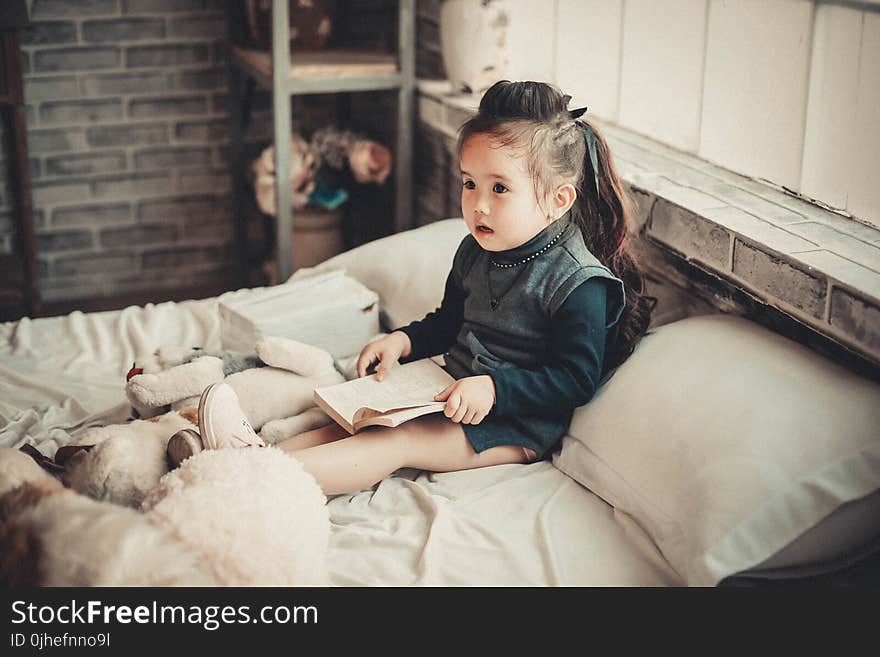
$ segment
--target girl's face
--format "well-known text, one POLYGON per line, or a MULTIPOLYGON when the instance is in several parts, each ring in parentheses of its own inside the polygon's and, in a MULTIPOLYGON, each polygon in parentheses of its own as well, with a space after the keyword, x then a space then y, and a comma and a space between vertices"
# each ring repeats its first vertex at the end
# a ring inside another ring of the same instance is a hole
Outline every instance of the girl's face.
POLYGON ((463 217, 471 233, 481 247, 488 251, 496 252, 515 248, 528 241, 552 222, 538 204, 533 182, 528 173, 525 159, 508 147, 501 147, 486 134, 474 134, 463 144, 460 157, 461 172, 463 185, 461 199, 463 217))

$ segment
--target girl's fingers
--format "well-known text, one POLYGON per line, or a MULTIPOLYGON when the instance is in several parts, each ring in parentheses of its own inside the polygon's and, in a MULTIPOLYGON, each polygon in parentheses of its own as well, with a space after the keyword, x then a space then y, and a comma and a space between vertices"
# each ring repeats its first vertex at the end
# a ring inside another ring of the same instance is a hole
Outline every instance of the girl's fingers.
POLYGON ((445 401, 456 383, 453 383, 448 386, 442 391, 435 396, 434 401, 445 401))
POLYGON ((377 354, 371 352, 363 355, 360 358, 357 365, 358 376, 361 377, 365 376, 367 368, 373 363, 377 356, 377 354))
POLYGON ((469 410, 466 404, 461 403, 459 407, 457 412, 453 415, 452 420, 455 422, 460 423, 465 415, 469 410))
POLYGON ((448 418, 452 418, 457 411, 459 407, 460 403, 460 396, 457 394, 452 394, 447 401, 444 411, 444 413, 448 418))
POLYGON ((478 413, 476 410, 475 410, 468 413, 463 417, 462 422, 464 424, 475 424, 474 420, 478 413))

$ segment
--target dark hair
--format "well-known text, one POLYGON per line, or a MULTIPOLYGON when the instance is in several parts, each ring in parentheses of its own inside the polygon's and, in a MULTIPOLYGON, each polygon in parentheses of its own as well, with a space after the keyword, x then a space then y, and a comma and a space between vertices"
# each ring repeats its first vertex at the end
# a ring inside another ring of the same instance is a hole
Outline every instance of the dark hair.
POLYGON ((594 256, 624 283, 626 303, 620 319, 610 331, 606 348, 603 373, 617 367, 631 355, 641 337, 647 332, 656 298, 645 295, 644 278, 628 243, 632 204, 620 181, 607 143, 592 123, 582 117, 577 120, 590 126, 595 135, 598 164, 598 197, 594 184, 593 171, 583 129, 570 115, 567 105, 569 98, 551 84, 531 81, 517 82, 501 80, 487 90, 481 100, 478 113, 462 125, 459 131, 458 154, 471 135, 485 134, 500 145, 517 149, 524 155, 540 207, 547 209, 556 189, 562 184, 572 183, 577 191, 577 198, 571 209, 572 218, 580 228, 587 247, 594 256))

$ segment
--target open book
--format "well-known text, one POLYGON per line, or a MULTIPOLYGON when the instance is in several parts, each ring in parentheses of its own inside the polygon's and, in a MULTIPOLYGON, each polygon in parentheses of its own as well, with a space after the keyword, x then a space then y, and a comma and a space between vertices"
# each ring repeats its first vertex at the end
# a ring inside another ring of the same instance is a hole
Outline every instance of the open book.
POLYGON ((393 427, 422 415, 442 411, 446 403, 434 401, 434 396, 456 381, 437 362, 429 357, 412 362, 392 367, 380 383, 373 374, 337 384, 314 389, 315 403, 349 433, 354 434, 365 427, 375 425, 393 427))

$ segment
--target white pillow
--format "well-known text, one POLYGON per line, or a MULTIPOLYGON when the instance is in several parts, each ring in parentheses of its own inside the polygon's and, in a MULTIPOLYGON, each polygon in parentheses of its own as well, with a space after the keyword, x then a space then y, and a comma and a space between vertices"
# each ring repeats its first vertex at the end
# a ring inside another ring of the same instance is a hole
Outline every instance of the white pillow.
POLYGON ((439 221, 367 243, 331 258, 312 268, 300 269, 294 274, 293 279, 328 270, 343 269, 351 276, 379 295, 383 322, 391 330, 423 317, 439 306, 442 300, 445 284, 457 247, 467 233, 467 228, 461 217, 439 221))
MULTIPOLYGON (((673 567, 689 585, 716 585, 722 578, 766 562, 776 567, 786 565, 773 557, 849 502, 863 498, 861 524, 877 535, 880 495, 867 496, 880 488, 880 386, 845 369, 790 340, 737 316, 711 315, 685 319, 654 329, 585 406, 576 410, 569 431, 553 461, 558 468, 637 521, 648 532, 673 567)), ((834 551, 857 547, 836 536, 834 551)), ((822 554, 813 549, 812 558, 835 558, 840 554, 822 554)), ((849 541, 864 541, 864 533, 854 532, 849 541)))

